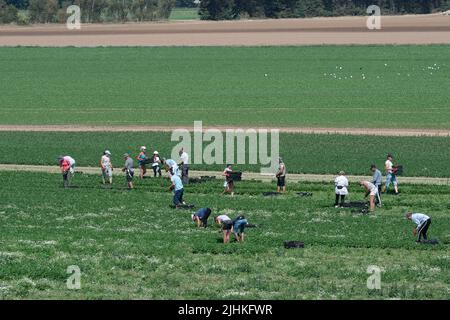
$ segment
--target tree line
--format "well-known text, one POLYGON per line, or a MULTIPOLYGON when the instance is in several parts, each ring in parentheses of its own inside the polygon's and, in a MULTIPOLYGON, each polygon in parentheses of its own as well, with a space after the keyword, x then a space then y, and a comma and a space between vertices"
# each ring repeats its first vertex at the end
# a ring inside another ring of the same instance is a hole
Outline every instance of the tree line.
POLYGON ((369 5, 378 5, 381 9, 383 14, 425 14, 437 11, 443 11, 450 10, 450 0, 202 0, 200 6, 200 15, 202 19, 209 20, 224 20, 241 18, 245 17, 254 18, 295 18, 325 16, 366 15, 366 10, 369 5))
POLYGON ((16 23, 20 24, 37 23, 65 23, 68 17, 67 8, 71 5, 78 5, 81 10, 81 21, 86 23, 103 22, 121 22, 134 21, 138 22, 160 20, 168 19, 172 9, 175 6, 176 0, 71 0, 0 0, 0 23, 16 23))
MULTIPOLYGON (((367 6, 375 4, 382 8, 382 14, 424 14, 433 12, 450 10, 450 0, 201 0, 199 13, 202 20, 223 20, 243 18, 295 18, 325 16, 360 15, 365 15, 367 6)), ((192 0, 58 0, 0 0, 0 23, 16 23, 20 24, 35 23, 64 23, 67 19, 66 8, 73 4, 78 5, 81 9, 81 16, 82 22, 107 22, 148 21, 168 19, 174 6, 189 7, 199 6, 192 0)))

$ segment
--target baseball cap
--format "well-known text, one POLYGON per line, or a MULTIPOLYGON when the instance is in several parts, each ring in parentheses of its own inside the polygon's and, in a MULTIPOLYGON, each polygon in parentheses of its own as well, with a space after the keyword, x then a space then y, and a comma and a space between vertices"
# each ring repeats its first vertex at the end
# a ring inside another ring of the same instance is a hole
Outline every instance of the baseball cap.
POLYGON ((105 154, 110 155, 111 155, 111 153, 108 149, 107 151, 106 149, 105 154))
POLYGON ((157 152, 159 151, 154 151, 153 155, 154 153, 155 155, 160 153, 157 152))

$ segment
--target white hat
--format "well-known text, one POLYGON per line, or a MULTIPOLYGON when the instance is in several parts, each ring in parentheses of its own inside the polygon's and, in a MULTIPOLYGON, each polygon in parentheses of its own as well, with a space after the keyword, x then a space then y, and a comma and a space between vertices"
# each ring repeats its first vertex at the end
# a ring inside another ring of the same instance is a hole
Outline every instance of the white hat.
POLYGON ((139 149, 142 150, 146 150, 146 148, 147 147, 143 146, 139 149))
POLYGON ((153 155, 154 153, 155 155, 160 153, 157 152, 159 151, 154 151, 153 155))
POLYGON ((105 153, 107 155, 111 155, 111 152, 108 150, 106 150, 105 153))

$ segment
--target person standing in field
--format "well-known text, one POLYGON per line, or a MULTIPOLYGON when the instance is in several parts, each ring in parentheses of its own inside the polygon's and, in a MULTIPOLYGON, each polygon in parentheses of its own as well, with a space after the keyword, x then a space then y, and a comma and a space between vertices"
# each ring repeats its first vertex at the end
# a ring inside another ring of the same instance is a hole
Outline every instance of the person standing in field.
POLYGON ((182 181, 184 185, 188 184, 189 182, 189 157, 187 152, 186 152, 183 147, 179 152, 180 158, 180 162, 179 166, 181 167, 182 175, 182 181))
POLYGON ((185 204, 183 200, 184 189, 183 184, 181 179, 178 175, 174 174, 173 169, 169 169, 170 179, 172 183, 171 187, 168 189, 173 192, 173 203, 175 206, 177 208, 185 204))
POLYGON ((125 163, 123 168, 122 169, 123 172, 125 172, 128 189, 130 190, 134 188, 133 184, 134 170, 134 164, 133 160, 128 153, 125 153, 124 156, 125 163))
POLYGON ((215 222, 220 226, 221 226, 223 234, 223 242, 225 243, 229 243, 230 241, 230 236, 233 226, 233 224, 231 218, 227 215, 223 214, 225 215, 220 215, 215 218, 215 222))
POLYGON ((408 212, 406 215, 406 218, 413 221, 417 226, 414 230, 413 232, 415 236, 417 235, 418 237, 416 242, 422 242, 422 236, 425 243, 428 239, 427 234, 428 229, 431 224, 431 218, 425 214, 419 213, 408 212))
POLYGON ((112 156, 111 155, 110 151, 106 150, 103 154, 100 160, 101 169, 102 171, 102 181, 105 186, 107 179, 110 185, 111 183, 112 185, 113 175, 113 166, 110 157, 112 156))
POLYGON ((224 171, 222 175, 223 176, 225 177, 224 188, 224 192, 223 190, 222 194, 229 193, 232 195, 230 196, 234 196, 234 181, 233 181, 231 173, 233 172, 231 164, 228 164, 224 171))
POLYGON ((370 196, 370 210, 373 211, 375 210, 375 198, 378 197, 378 190, 376 186, 372 183, 368 181, 361 181, 361 185, 365 190, 365 196, 366 198, 369 194, 370 196))
POLYGON ((282 191, 284 194, 286 191, 286 180, 285 182, 286 174, 286 167, 284 163, 282 158, 280 156, 279 161, 279 168, 276 174, 277 182, 277 192, 279 193, 282 191))
POLYGON ((378 195, 375 200, 377 206, 380 207, 381 207, 381 203, 382 183, 382 176, 381 172, 374 163, 373 165, 372 163, 371 168, 370 168, 373 174, 372 183, 376 186, 378 191, 378 195))
POLYGON ((146 148, 147 147, 143 146, 140 148, 140 152, 138 156, 137 157, 138 164, 140 171, 140 179, 144 179, 144 177, 146 173, 146 165, 148 158, 146 154, 146 148))
POLYGON ((70 172, 71 166, 69 160, 67 159, 63 156, 59 156, 58 158, 58 162, 60 167, 63 178, 63 184, 65 188, 71 187, 70 186, 70 172))
POLYGON ((342 208, 344 206, 345 198, 348 194, 348 188, 349 184, 348 180, 345 176, 345 172, 344 171, 340 171, 339 176, 335 178, 335 196, 336 194, 335 201, 335 206, 336 208, 340 207, 342 208))
POLYGON ((385 186, 383 191, 387 193, 391 183, 392 183, 394 187, 395 195, 399 195, 398 189, 398 185, 394 167, 393 162, 393 158, 391 154, 387 154, 387 159, 385 163, 386 177, 386 181, 385 186))
POLYGON ((152 161, 152 168, 154 173, 154 177, 158 177, 157 176, 158 173, 160 178, 161 176, 161 160, 158 151, 154 151, 152 161))

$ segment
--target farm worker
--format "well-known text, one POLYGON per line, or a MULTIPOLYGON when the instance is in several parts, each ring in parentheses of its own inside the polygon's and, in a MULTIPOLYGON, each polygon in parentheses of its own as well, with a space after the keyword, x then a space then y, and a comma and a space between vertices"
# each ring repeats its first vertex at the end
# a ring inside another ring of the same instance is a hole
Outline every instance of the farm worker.
POLYGON ((124 156, 125 163, 123 168, 122 169, 123 173, 124 171, 126 175, 127 186, 128 184, 128 189, 132 189, 134 188, 133 184, 134 170, 134 164, 133 160, 128 153, 125 153, 124 156))
POLYGON ((381 207, 381 203, 382 183, 382 176, 381 172, 377 167, 375 164, 372 164, 370 170, 371 168, 372 174, 373 172, 372 183, 377 187, 378 191, 378 196, 375 200, 377 205, 380 207, 381 207))
POLYGON ((422 242, 422 236, 425 241, 428 240, 427 236, 427 232, 429 227, 431 223, 431 218, 425 214, 419 213, 408 212, 406 215, 406 218, 413 221, 417 226, 414 230, 413 232, 415 236, 417 235, 418 237, 416 242, 422 242))
POLYGON ((174 174, 179 176, 180 175, 179 172, 178 164, 172 159, 163 159, 163 163, 165 166, 165 168, 166 172, 170 172, 172 170, 174 174))
POLYGON ((223 214, 225 215, 220 215, 215 218, 215 222, 222 227, 223 235, 223 242, 225 243, 229 243, 230 239, 230 236, 233 225, 231 218, 227 215, 223 214))
POLYGON ((234 182, 232 178, 231 173, 233 172, 231 163, 230 165, 229 163, 222 174, 225 178, 224 187, 225 188, 222 194, 229 193, 232 195, 230 196, 234 196, 234 182))
POLYGON ((284 194, 286 191, 286 186, 285 182, 286 174, 286 167, 281 157, 279 157, 279 168, 276 174, 277 182, 277 191, 278 193, 282 190, 284 194))
POLYGON ((232 231, 237 242, 242 242, 244 241, 245 233, 245 228, 248 224, 248 222, 244 216, 239 216, 232 221, 233 224, 232 231))
POLYGON ((173 189, 173 202, 175 206, 177 208, 184 204, 183 198, 184 190, 181 178, 176 174, 174 174, 173 169, 169 170, 170 175, 170 179, 172 183, 171 187, 170 188, 171 192, 173 189))
POLYGON ((188 177, 189 171, 189 157, 187 152, 186 152, 183 147, 179 152, 180 158, 180 162, 179 166, 181 167, 182 174, 182 178, 183 184, 188 184, 189 182, 189 175, 188 177))
POLYGON ((391 154, 387 154, 387 159, 385 163, 386 177, 386 181, 385 186, 383 191, 387 192, 389 188, 391 183, 394 185, 395 196, 399 194, 398 190, 398 186, 397 179, 395 173, 395 169, 393 163, 393 158, 391 154))
POLYGON ((198 227, 204 226, 202 227, 206 228, 207 226, 207 222, 209 217, 211 213, 211 209, 209 208, 201 208, 195 213, 191 215, 192 221, 196 222, 198 227))
POLYGON ((365 191, 365 197, 367 197, 370 193, 370 210, 373 211, 374 211, 375 207, 375 198, 378 197, 378 190, 376 186, 372 183, 368 181, 361 181, 361 186, 364 187, 365 191))
POLYGON ((341 209, 344 205, 346 195, 348 195, 348 188, 349 184, 348 180, 345 176, 345 172, 344 171, 340 171, 339 175, 335 179, 335 196, 336 194, 335 201, 335 206, 337 209, 340 205, 341 209))
POLYGON ((106 150, 103 154, 100 161, 101 168, 102 172, 102 176, 103 184, 106 184, 106 179, 108 179, 110 185, 111 184, 112 184, 113 171, 113 167, 112 163, 110 159, 111 155, 111 151, 106 150))
POLYGON ((146 163, 148 159, 147 155, 146 154, 146 148, 147 147, 143 146, 140 148, 140 152, 138 156, 137 155, 138 165, 140 169, 140 179, 144 179, 144 175, 146 174, 146 163))
POLYGON ((158 151, 154 151, 152 159, 152 168, 154 173, 154 177, 156 177, 158 173, 161 178, 161 160, 158 151))
POLYGON ((64 160, 65 158, 68 162, 69 160, 70 165, 70 169, 69 171, 71 176, 73 177, 73 176, 75 172, 76 161, 71 157, 71 156, 68 155, 64 156, 64 160))
POLYGON ((59 164, 63 178, 64 187, 67 188, 70 186, 70 168, 71 168, 69 160, 62 156, 59 156, 58 159, 59 164))

